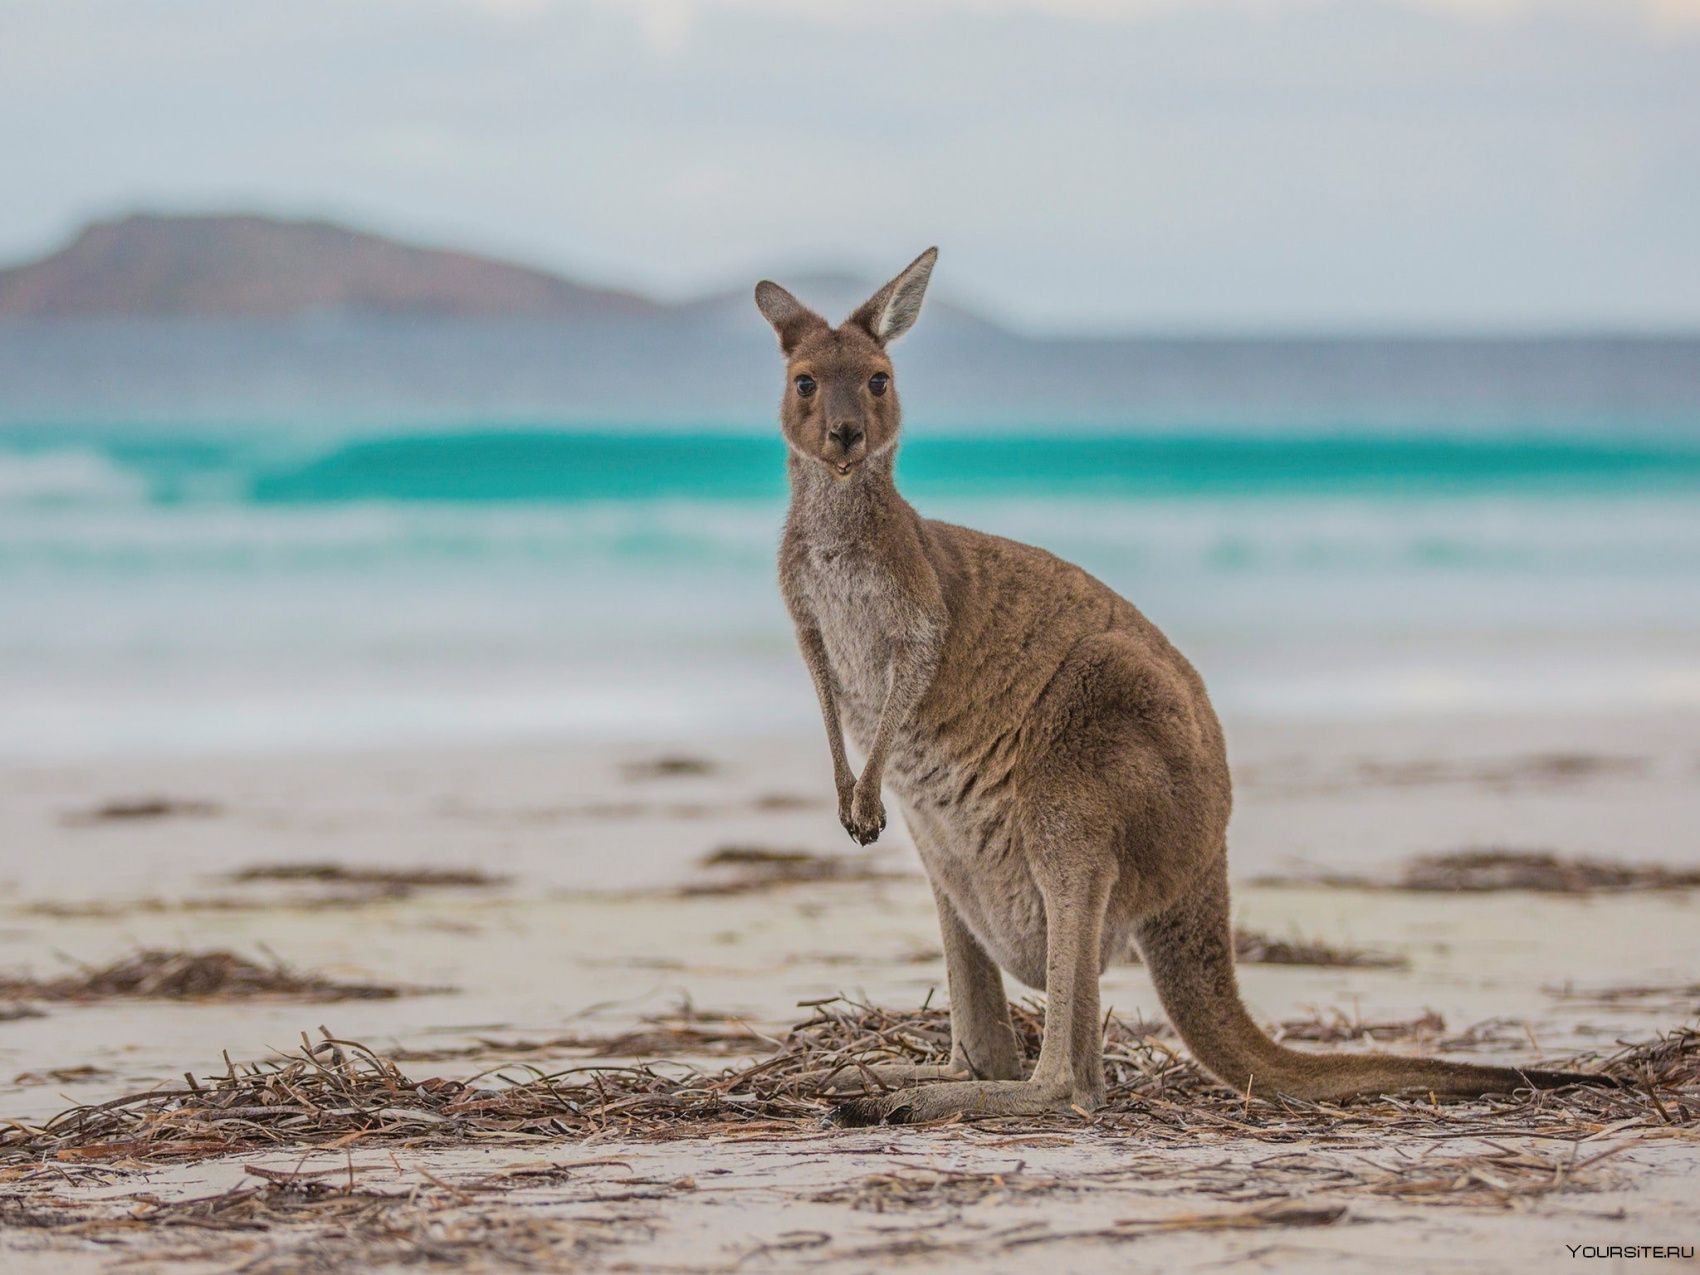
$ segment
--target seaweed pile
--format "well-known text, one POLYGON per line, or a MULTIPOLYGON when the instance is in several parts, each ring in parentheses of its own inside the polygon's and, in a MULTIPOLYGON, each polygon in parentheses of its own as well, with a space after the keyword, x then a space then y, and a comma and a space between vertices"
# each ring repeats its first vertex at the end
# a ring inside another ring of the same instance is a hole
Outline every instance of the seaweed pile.
POLYGON ((864 882, 907 879, 904 874, 874 867, 865 856, 814 853, 809 851, 731 844, 712 851, 700 860, 702 866, 710 870, 710 875, 678 888, 677 894, 682 897, 715 896, 750 893, 799 884, 864 882))
POLYGON ((626 1238, 634 1229, 619 1218, 547 1215, 501 1201, 507 1185, 502 1174, 454 1185, 432 1177, 406 1190, 382 1190, 360 1185, 339 1170, 305 1173, 246 1166, 248 1180, 217 1194, 171 1200, 146 1197, 40 1204, 0 1198, 0 1226, 33 1230, 52 1238, 117 1245, 149 1239, 176 1241, 174 1251, 153 1254, 176 1261, 240 1262, 247 1275, 300 1275, 407 1266, 556 1269, 575 1264, 592 1250, 626 1238))
POLYGON ((266 882, 283 883, 305 883, 368 888, 396 895, 406 895, 423 888, 482 888, 505 884, 509 879, 478 869, 432 868, 354 867, 328 862, 257 864, 231 873, 227 879, 240 883, 266 882))
POLYGON ((294 998, 318 1001, 387 999, 424 989, 385 984, 345 982, 299 971, 276 958, 264 964, 225 950, 198 952, 144 949, 102 967, 83 966, 78 973, 53 979, 0 978, 0 999, 19 1001, 83 1002, 122 998, 188 1000, 275 998, 294 998))
MULTIPOLYGON (((14 1123, 0 1130, 0 1161, 190 1160, 233 1153, 352 1145, 437 1147, 533 1138, 660 1140, 722 1136, 788 1136, 819 1127, 837 1099, 822 1088, 869 1076, 866 1067, 887 1062, 941 1063, 948 1054, 948 1014, 931 1008, 895 1013, 837 998, 808 1006, 814 1011, 760 1061, 711 1072, 679 1062, 580 1065, 552 1072, 518 1064, 461 1079, 409 1077, 391 1057, 328 1032, 277 1058, 240 1066, 228 1060, 217 1074, 65 1111, 39 1125, 14 1123)), ((1112 1018, 1106 1021, 1107 1105, 1089 1118, 1098 1129, 1137 1131, 1142 1141, 1195 1143, 1202 1136, 1289 1142, 1403 1132, 1429 1136, 1505 1136, 1521 1133, 1576 1140, 1607 1130, 1692 1128, 1700 1123, 1700 1031, 1685 1027, 1605 1057, 1570 1060, 1564 1066, 1593 1066, 1617 1079, 1617 1087, 1524 1093, 1443 1105, 1424 1097, 1386 1097, 1347 1106, 1253 1099, 1223 1088, 1158 1036, 1139 1034, 1112 1018)), ((983 1122, 998 1128, 1079 1129, 1078 1113, 983 1122)), ((1036 1006, 1014 1006, 1015 1022, 1030 1055, 1036 1050, 1043 1019, 1036 1006)))
POLYGON ((1700 869, 1674 868, 1658 864, 1617 862, 1582 856, 1566 856, 1552 851, 1496 847, 1473 847, 1460 850, 1413 856, 1391 877, 1374 877, 1348 873, 1326 872, 1256 878, 1253 884, 1264 886, 1311 886, 1424 893, 1483 893, 1514 891, 1581 896, 1700 888, 1700 869))
POLYGON ((1700 887, 1700 870, 1671 868, 1655 864, 1632 864, 1581 857, 1569 857, 1550 852, 1486 848, 1419 856, 1409 861, 1398 881, 1399 889, 1423 892, 1481 892, 1519 890, 1559 894, 1682 889, 1700 887))

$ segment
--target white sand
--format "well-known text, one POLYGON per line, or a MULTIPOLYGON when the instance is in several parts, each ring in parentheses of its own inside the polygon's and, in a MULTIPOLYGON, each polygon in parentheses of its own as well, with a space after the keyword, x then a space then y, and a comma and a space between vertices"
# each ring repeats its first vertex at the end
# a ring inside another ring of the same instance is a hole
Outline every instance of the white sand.
MULTIPOLYGON (((849 845, 833 820, 823 745, 813 737, 735 746, 532 747, 371 755, 119 762, 0 772, 0 967, 46 975, 66 969, 56 952, 99 963, 140 945, 273 951, 300 967, 347 977, 454 986, 455 992, 383 1002, 45 1005, 47 1017, 0 1022, 0 1113, 24 1120, 217 1066, 221 1050, 257 1058, 320 1025, 384 1048, 556 1034, 569 1022, 611 1032, 684 998, 776 1030, 797 1019, 796 1002, 848 990, 889 1006, 913 1006, 942 980, 930 897, 899 827, 866 852, 849 845), (434 892, 352 908, 183 909, 183 899, 280 899, 288 888, 231 884, 221 874, 257 863, 479 867, 513 878, 499 890, 434 892), (900 879, 677 898, 706 851, 736 843, 865 856, 900 879), (110 799, 158 796, 216 802, 215 815, 87 823, 76 817, 110 799), (711 775, 631 779, 622 767, 666 753, 712 758, 711 775), (14 1075, 87 1064, 105 1073, 87 1081, 6 1083, 14 1075), (97 905, 97 915, 59 915, 65 906, 97 905)), ((1556 898, 1517 894, 1446 896, 1247 886, 1249 879, 1298 866, 1374 870, 1415 852, 1495 845, 1691 865, 1700 857, 1700 717, 1513 721, 1440 719, 1372 724, 1230 723, 1240 793, 1232 846, 1241 924, 1271 933, 1383 948, 1408 957, 1405 971, 1247 967, 1246 997, 1269 1022, 1332 1007, 1376 1021, 1438 1011, 1453 1030, 1497 1016, 1523 1024, 1525 1044, 1504 1047, 1508 1061, 1640 1039, 1693 1018, 1700 957, 1693 893, 1556 898), (1557 989, 1634 984, 1672 990, 1603 1005, 1557 989)), ((1019 1150, 972 1128, 823 1133, 783 1141, 559 1145, 427 1153, 356 1153, 357 1174, 371 1186, 463 1175, 526 1161, 618 1156, 625 1166, 587 1167, 571 1187, 531 1188, 524 1200, 572 1216, 619 1215, 617 1240, 583 1257, 611 1267, 865 1270, 894 1259, 862 1251, 911 1226, 952 1245, 950 1267, 992 1270, 1212 1267, 1227 1262, 1344 1270, 1375 1262, 1446 1270, 1535 1269, 1572 1260, 1563 1244, 1700 1242, 1700 1135, 1609 1137, 1585 1152, 1632 1143, 1595 1175, 1601 1190, 1554 1194, 1510 1208, 1474 1209, 1342 1193, 1349 1219, 1320 1229, 1131 1232, 1120 1240, 1054 1238, 1116 1222, 1232 1208, 1211 1185, 1223 1168, 1253 1183, 1268 1144, 1215 1139, 1182 1156, 1086 1126, 1019 1150), (883 1215, 810 1199, 827 1187, 900 1165, 1007 1172, 1013 1182, 1118 1168, 1138 1170, 1074 1192, 1015 1192, 944 1210, 883 1215), (697 1188, 598 1207, 598 1183, 688 1176, 697 1188), (1027 1222, 1046 1228, 1046 1244, 1005 1250, 997 1236, 1027 1222)), ((116 1250, 0 1227, 0 1262, 9 1270, 92 1268, 150 1248, 145 1235, 116 1250)), ((216 1162, 150 1171, 113 1191, 202 1192, 237 1181, 240 1165, 216 1162)), ((1105 979, 1105 1001, 1124 1017, 1160 1015, 1143 970, 1119 965, 1105 979)), ((1387 1138, 1341 1148, 1342 1163, 1435 1154, 1435 1148, 1387 1138)), ((448 1062, 414 1072, 469 1073, 476 1063, 448 1062)))

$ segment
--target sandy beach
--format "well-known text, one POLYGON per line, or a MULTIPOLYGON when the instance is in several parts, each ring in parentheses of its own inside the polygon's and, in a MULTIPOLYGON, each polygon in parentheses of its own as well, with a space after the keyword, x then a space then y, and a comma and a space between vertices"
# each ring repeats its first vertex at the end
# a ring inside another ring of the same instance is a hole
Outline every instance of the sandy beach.
MULTIPOLYGON (((1442 1109, 1435 1128, 1321 1117, 1253 1135, 1258 1105, 1220 1098, 1211 1121, 1178 1135, 1162 1109, 869 1131, 765 1120, 660 1138, 620 1123, 417 1147, 363 1135, 190 1156, 31 1141, 56 1111, 216 1076, 329 1033, 391 1058, 415 1083, 499 1070, 489 1085, 580 1067, 655 1062, 716 1072, 765 1058, 834 995, 901 1014, 944 1002, 932 899, 900 824, 864 851, 838 831, 818 739, 773 739, 87 762, 0 772, 5 917, 0 923, 0 1113, 14 1123, 0 1166, 7 1270, 98 1269, 170 1256, 194 1269, 300 1270, 439 1263, 498 1269, 536 1262, 626 1270, 864 1270, 895 1263, 1015 1271, 1042 1260, 1068 1270, 1292 1265, 1343 1270, 1373 1259, 1444 1270, 1536 1269, 1572 1259, 1564 1245, 1693 1244, 1699 1236, 1700 1095, 1667 1093, 1659 1118, 1540 1128, 1470 1105, 1442 1109), (90 973, 140 953, 218 952, 311 976, 306 989, 181 995, 90 973), (182 1217, 147 1226, 135 1217, 232 1191, 299 1193, 307 1180, 343 1194, 267 1230, 182 1217), (336 1210, 412 1210, 376 1231, 336 1210)), ((1700 716, 1670 715, 1228 723, 1239 788, 1232 854, 1246 996, 1261 1020, 1291 1038, 1508 1060, 1598 1058, 1688 1025, 1700 1010, 1700 941, 1692 889, 1579 880, 1563 889, 1400 889, 1417 857, 1477 851, 1693 872, 1700 821, 1700 716)), ((1131 960, 1105 976, 1105 1003, 1119 1021, 1174 1051, 1148 978, 1131 960)))

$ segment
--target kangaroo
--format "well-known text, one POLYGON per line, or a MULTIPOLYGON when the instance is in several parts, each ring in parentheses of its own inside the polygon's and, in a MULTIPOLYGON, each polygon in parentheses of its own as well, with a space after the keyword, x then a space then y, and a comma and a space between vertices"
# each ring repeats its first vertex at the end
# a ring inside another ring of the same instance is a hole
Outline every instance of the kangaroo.
POLYGON ((1136 941, 1169 1018, 1196 1059, 1226 1085, 1251 1095, 1333 1101, 1409 1089, 1456 1096, 1609 1081, 1602 1077, 1370 1054, 1311 1054, 1278 1046, 1251 1019, 1237 988, 1226 860, 1231 794, 1223 733, 1197 671, 1140 611, 1088 573, 1036 547, 919 516, 894 485, 901 408, 888 347, 916 323, 938 251, 929 248, 836 328, 771 280, 756 285, 755 304, 777 333, 787 370, 780 412, 791 496, 779 557, 780 586, 820 703, 844 830, 865 846, 887 826, 881 786, 894 792, 932 885, 944 941, 952 1043, 947 1066, 879 1068, 881 1091, 845 1102, 836 1114, 846 1125, 934 1120, 960 1113, 1017 1115, 1102 1105, 1105 1094, 1098 979, 1109 962, 1136 941), (1011 1023, 1001 972, 1046 992, 1043 1043, 1029 1075, 1011 1023), (859 777, 846 759, 846 729, 866 758, 859 777))

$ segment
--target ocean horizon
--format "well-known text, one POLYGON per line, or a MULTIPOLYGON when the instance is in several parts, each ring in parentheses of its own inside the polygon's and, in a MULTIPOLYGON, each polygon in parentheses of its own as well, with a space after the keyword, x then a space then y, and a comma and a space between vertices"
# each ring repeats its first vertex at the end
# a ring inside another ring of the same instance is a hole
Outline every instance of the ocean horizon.
MULTIPOLYGON (((755 324, 718 344, 693 337, 656 395, 635 374, 631 340, 542 368, 544 335, 526 326, 517 345, 463 325, 301 324, 262 330, 131 323, 0 328, 0 656, 0 756, 48 760, 132 753, 264 752, 527 738, 653 739, 816 729, 812 699, 775 586, 774 558, 785 504, 784 450, 771 419, 778 360, 755 324), (507 401, 491 387, 510 371, 531 388, 507 401), (697 372, 704 390, 694 418, 680 383, 697 372)), ((924 514, 1029 541, 1082 564, 1142 608, 1195 660, 1225 716, 1345 718, 1424 713, 1542 713, 1700 705, 1700 362, 1697 343, 1167 343, 1085 355, 1079 346, 1010 345, 1001 376, 980 375, 984 426, 960 390, 988 367, 981 347, 919 341, 899 357, 907 421, 898 472, 903 491, 924 514)))

